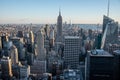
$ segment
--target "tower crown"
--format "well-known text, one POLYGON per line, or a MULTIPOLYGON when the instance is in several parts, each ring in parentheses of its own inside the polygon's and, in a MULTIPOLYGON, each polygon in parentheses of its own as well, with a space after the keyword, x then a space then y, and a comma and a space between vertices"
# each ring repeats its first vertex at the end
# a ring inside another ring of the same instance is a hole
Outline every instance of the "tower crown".
POLYGON ((59 8, 59 12, 58 21, 62 21, 61 10, 59 8))

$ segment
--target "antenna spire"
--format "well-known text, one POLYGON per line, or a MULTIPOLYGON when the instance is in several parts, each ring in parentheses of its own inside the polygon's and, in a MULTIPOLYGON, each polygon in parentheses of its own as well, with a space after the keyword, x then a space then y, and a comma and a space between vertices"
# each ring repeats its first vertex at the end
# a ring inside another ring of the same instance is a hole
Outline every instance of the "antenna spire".
POLYGON ((110 4, 110 0, 108 0, 108 4, 107 15, 109 18, 109 10, 110 4))
POLYGON ((61 9, 59 7, 59 15, 61 15, 61 9))

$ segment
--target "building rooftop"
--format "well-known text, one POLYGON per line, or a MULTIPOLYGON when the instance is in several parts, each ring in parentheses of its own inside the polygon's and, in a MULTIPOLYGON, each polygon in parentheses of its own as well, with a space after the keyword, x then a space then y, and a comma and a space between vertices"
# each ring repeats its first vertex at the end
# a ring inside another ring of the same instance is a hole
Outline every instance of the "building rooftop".
POLYGON ((19 40, 21 38, 17 37, 13 37, 10 39, 14 39, 19 40))
POLYGON ((63 80, 83 80, 82 77, 82 75, 80 75, 80 71, 78 70, 69 69, 65 69, 63 72, 63 80))
POLYGON ((120 45, 118 44, 109 44, 110 47, 120 47, 120 45))
POLYGON ((108 52, 101 49, 98 49, 90 51, 90 56, 91 56, 104 57, 113 57, 113 55, 109 53, 108 52))
POLYGON ((71 69, 66 69, 68 70, 64 70, 64 76, 67 77, 75 77, 76 76, 76 72, 75 71, 71 69))
POLYGON ((114 52, 115 54, 120 55, 120 50, 115 50, 114 52))
POLYGON ((80 37, 76 36, 65 36, 65 39, 76 39, 74 38, 78 39, 80 37))

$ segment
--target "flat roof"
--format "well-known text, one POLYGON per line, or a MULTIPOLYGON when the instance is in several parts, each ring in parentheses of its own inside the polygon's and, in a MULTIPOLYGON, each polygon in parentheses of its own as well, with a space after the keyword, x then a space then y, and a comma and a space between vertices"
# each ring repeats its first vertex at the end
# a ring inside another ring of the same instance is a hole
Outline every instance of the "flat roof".
POLYGON ((105 51, 101 49, 95 49, 97 50, 93 50, 90 52, 90 56, 94 56, 103 57, 114 57, 114 56, 106 51, 105 51))
POLYGON ((18 37, 13 37, 10 39, 21 39, 18 37))
POLYGON ((120 50, 115 50, 114 53, 120 55, 120 50))
POLYGON ((65 39, 76 39, 77 38, 78 40, 79 36, 65 36, 65 39))

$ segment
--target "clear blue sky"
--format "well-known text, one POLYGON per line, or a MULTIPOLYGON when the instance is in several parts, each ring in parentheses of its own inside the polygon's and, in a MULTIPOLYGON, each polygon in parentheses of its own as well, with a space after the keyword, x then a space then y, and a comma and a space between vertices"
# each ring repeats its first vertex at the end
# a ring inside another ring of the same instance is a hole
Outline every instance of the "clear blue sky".
MULTIPOLYGON (((108 0, 0 0, 0 23, 49 23, 56 23, 59 10, 59 6, 61 9, 61 13, 63 17, 63 22, 65 21, 69 22, 71 19, 72 23, 102 23, 104 13, 106 16, 107 12, 107 6, 108 0)), ((120 0, 110 0, 110 17, 114 19, 120 23, 120 0)))

